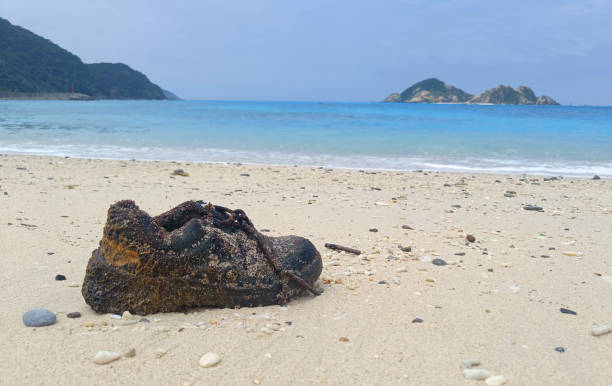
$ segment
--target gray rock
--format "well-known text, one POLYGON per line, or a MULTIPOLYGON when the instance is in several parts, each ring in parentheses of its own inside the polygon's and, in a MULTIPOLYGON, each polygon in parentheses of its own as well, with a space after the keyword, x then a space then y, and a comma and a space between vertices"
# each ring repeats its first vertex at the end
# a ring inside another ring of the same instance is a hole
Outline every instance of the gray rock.
POLYGON ((446 261, 442 259, 436 258, 437 259, 433 259, 432 264, 440 266, 444 266, 448 264, 447 263, 446 261))
POLYGON ((48 310, 44 309, 33 309, 26 312, 23 316, 23 321, 26 326, 31 327, 39 327, 51 325, 56 322, 56 318, 55 314, 48 310))

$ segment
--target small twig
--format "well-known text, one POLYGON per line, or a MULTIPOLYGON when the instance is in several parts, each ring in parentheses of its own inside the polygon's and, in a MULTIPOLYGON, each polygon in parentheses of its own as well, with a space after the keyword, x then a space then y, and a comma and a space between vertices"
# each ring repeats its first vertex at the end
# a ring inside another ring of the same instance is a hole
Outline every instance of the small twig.
POLYGON ((326 243, 325 246, 326 248, 334 250, 338 250, 343 251, 354 254, 359 255, 362 253, 360 250, 355 249, 335 244, 330 243, 326 243))

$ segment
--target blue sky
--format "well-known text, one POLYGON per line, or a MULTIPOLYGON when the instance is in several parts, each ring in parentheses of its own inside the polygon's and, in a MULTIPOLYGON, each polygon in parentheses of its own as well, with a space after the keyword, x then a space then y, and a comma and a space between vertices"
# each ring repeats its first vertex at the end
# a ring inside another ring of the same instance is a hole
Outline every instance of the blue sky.
POLYGON ((0 16, 49 39, 78 55, 86 62, 124 62, 148 75, 151 80, 185 98, 204 99, 346 101, 377 101, 424 78, 437 77, 468 92, 477 93, 500 84, 532 86, 537 95, 550 95, 565 104, 612 105, 612 0, 465 1, 407 0, 384 1, 254 0, 187 1, 127 0, 84 1, 80 0, 1 0, 0 16))

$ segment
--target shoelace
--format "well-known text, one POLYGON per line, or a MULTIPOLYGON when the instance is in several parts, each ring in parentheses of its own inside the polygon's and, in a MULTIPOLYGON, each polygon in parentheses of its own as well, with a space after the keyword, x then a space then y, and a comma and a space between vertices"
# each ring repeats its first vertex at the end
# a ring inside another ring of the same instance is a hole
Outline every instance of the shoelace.
POLYGON ((294 271, 283 269, 277 266, 274 251, 270 246, 268 241, 262 234, 258 232, 253 224, 244 211, 240 209, 232 210, 222 206, 214 205, 210 202, 202 206, 207 212, 209 217, 217 220, 219 225, 226 226, 233 226, 242 230, 250 236, 254 238, 263 252, 266 259, 273 269, 275 273, 282 281, 286 278, 294 281, 317 297, 322 293, 317 290, 294 271))

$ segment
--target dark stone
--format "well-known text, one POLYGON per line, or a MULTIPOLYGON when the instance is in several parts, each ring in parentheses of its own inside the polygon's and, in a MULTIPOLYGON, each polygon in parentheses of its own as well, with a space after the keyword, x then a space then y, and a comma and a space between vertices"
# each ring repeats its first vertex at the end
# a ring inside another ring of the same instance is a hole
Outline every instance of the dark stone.
POLYGON ((47 256, 48 254, 50 256, 56 254, 53 252, 47 252, 47 256))
POLYGON ((120 314, 127 310, 134 314, 143 315, 160 312, 183 312, 186 308, 205 307, 251 307, 276 304, 284 304, 308 291, 319 294, 313 287, 322 270, 322 262, 319 252, 309 240, 296 236, 270 237, 257 231, 244 212, 230 210, 224 207, 188 201, 156 217, 151 217, 132 201, 123 200, 109 207, 107 220, 99 248, 93 251, 89 260, 82 289, 83 298, 96 312, 120 314))
POLYGON ((378 229, 376 228, 373 228, 369 229, 369 232, 378 232, 378 229))
POLYGON ((548 255, 541 255, 541 258, 549 258, 552 256, 548 255))
POLYGON ((56 282, 57 281, 61 281, 66 280, 66 277, 65 276, 61 274, 57 274, 55 277, 56 282))
POLYGON ((72 313, 68 313, 67 316, 69 318, 77 318, 81 317, 81 313, 79 312, 70 312, 72 313))
POLYGON ((600 180, 601 178, 597 175, 595 175, 591 178, 594 180, 600 180))
POLYGON ((576 315, 578 314, 574 311, 566 308, 560 308, 560 312, 565 314, 576 315))
POLYGON ((424 320, 420 318, 414 318, 412 321, 412 323, 422 323, 424 320))
POLYGON ((465 256, 466 253, 464 252, 458 252, 456 253, 455 254, 455 255, 460 256, 465 256))
POLYGON ((466 238, 468 241, 472 243, 476 241, 476 240, 475 236, 471 235, 467 235, 466 238))
POLYGON ((439 266, 443 266, 447 265, 447 263, 446 261, 442 259, 436 258, 437 259, 433 259, 432 264, 439 266))
POLYGON ((290 326, 292 325, 292 321, 285 321, 285 325, 286 324, 290 326))
POLYGON ((450 187, 453 185, 446 183, 442 186, 446 187, 450 187))
POLYGON ((411 252, 411 246, 407 246, 407 247, 400 246, 400 249, 404 252, 411 252))
POLYGON ((245 177, 250 177, 250 174, 246 173, 242 173, 241 175, 240 173, 240 176, 245 177))
POLYGON ((25 325, 29 327, 39 327, 51 325, 56 322, 56 318, 55 314, 48 310, 44 309, 32 309, 25 313, 22 318, 25 325))
POLYGON ((526 205, 522 207, 524 208, 522 209, 529 211, 535 211, 542 212, 544 211, 542 207, 531 205, 526 205))
POLYGON ((565 348, 560 346, 558 347, 556 347, 555 350, 556 351, 560 353, 564 353, 565 352, 565 348))
POLYGON ((408 225, 402 225, 402 229, 411 230, 412 230, 414 229, 410 226, 408 225))
POLYGON ((379 281, 378 284, 388 284, 388 282, 387 282, 383 280, 384 281, 379 281))

